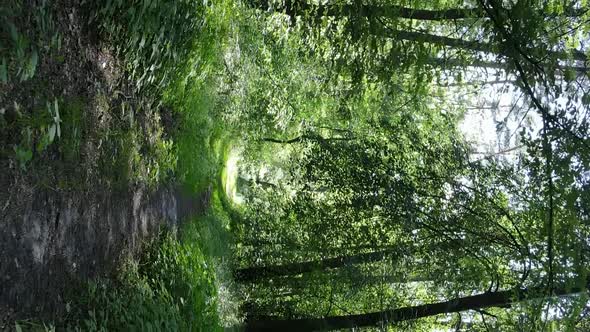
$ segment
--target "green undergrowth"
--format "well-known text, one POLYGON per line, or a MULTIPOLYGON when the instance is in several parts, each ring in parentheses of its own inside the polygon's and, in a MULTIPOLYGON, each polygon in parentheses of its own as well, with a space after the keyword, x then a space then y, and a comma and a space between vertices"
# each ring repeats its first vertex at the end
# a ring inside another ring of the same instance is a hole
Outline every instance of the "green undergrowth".
POLYGON ((167 174, 174 173, 174 179, 195 193, 204 191, 216 177, 223 161, 215 151, 219 143, 230 138, 229 130, 220 115, 224 106, 218 95, 218 88, 224 69, 223 59, 232 19, 234 3, 229 0, 218 0, 206 2, 192 0, 168 1, 107 1, 89 4, 96 12, 94 18, 99 24, 102 33, 112 46, 119 58, 124 59, 126 72, 136 93, 147 99, 152 99, 161 111, 160 117, 173 119, 172 128, 167 128, 171 137, 167 140, 160 135, 152 145, 160 148, 141 154, 133 147, 138 139, 132 135, 138 131, 130 131, 128 135, 119 139, 121 154, 111 169, 118 169, 123 180, 145 180, 152 186, 169 179, 167 174), (141 159, 154 159, 150 166, 135 173, 132 165, 141 164, 141 159), (148 169, 152 172, 144 179, 133 174, 145 174, 148 169))
POLYGON ((45 56, 51 56, 61 48, 62 38, 56 30, 56 21, 51 10, 51 1, 38 1, 32 6, 27 6, 21 1, 8 1, 0 3, 0 38, 1 42, 0 47, 0 86, 12 82, 21 82, 29 80, 35 76, 40 60, 45 56))
POLYGON ((230 215, 222 203, 224 193, 220 187, 216 186, 211 198, 210 207, 206 213, 188 222, 180 236, 183 243, 198 243, 203 253, 208 259, 212 265, 211 266, 214 276, 214 287, 216 291, 216 308, 220 323, 224 327, 236 326, 240 321, 237 294, 236 296, 237 289, 233 281, 232 270, 232 250, 234 241, 230 231, 231 220, 230 215))
POLYGON ((218 86, 223 66, 222 58, 225 46, 226 32, 225 26, 230 19, 226 14, 219 15, 219 11, 226 13, 222 8, 210 9, 207 18, 209 22, 208 26, 212 26, 216 29, 202 29, 195 43, 188 62, 176 80, 172 82, 164 92, 162 101, 175 111, 181 120, 174 139, 178 162, 176 171, 177 177, 186 187, 194 192, 204 191, 218 176, 224 161, 224 156, 221 150, 224 143, 231 138, 231 129, 224 122, 221 115, 224 105, 219 97, 218 86))
POLYGON ((139 92, 145 92, 156 93, 167 87, 169 83, 181 75, 183 64, 189 59, 195 38, 205 24, 206 6, 202 1, 188 0, 164 1, 160 0, 150 1, 137 0, 119 1, 108 1, 89 2, 102 33, 112 44, 118 57, 124 59, 129 78, 133 81, 135 90, 139 92))
POLYGON ((214 92, 207 87, 207 81, 195 83, 198 85, 187 87, 175 86, 176 90, 169 93, 166 97, 168 103, 172 105, 175 112, 179 113, 181 119, 178 130, 174 138, 175 148, 177 159, 176 175, 179 182, 185 185, 192 192, 200 192, 205 190, 217 175, 223 161, 220 155, 215 151, 219 142, 226 138, 224 134, 225 129, 221 122, 216 120, 214 110, 216 100, 214 92))
MULTIPOLYGON (((217 94, 217 73, 221 70, 226 27, 229 23, 227 7, 229 2, 220 1, 211 6, 202 6, 190 1, 181 1, 176 4, 155 2, 115 2, 101 14, 116 12, 128 18, 115 25, 108 22, 101 24, 106 32, 113 37, 119 53, 125 57, 131 77, 136 80, 138 91, 160 99, 177 123, 170 137, 170 150, 174 155, 174 172, 176 181, 195 193, 211 190, 210 206, 203 215, 186 221, 176 235, 164 231, 156 241, 150 243, 141 258, 125 263, 115 280, 100 280, 90 283, 83 294, 72 301, 68 307, 70 312, 66 327, 71 330, 110 331, 114 330, 159 331, 216 331, 238 323, 238 312, 230 273, 231 242, 229 228, 229 218, 221 203, 224 194, 219 182, 231 137, 231 131, 220 118, 222 105, 217 94), (206 26, 189 17, 176 17, 158 28, 158 20, 164 20, 177 11, 187 14, 192 13, 208 22, 206 26), (158 61, 152 61, 152 47, 165 50, 158 61), (172 42, 161 38, 160 31, 169 32, 173 30, 172 42), (187 38, 185 28, 199 33, 187 38), (148 19, 144 21, 137 19, 142 11, 148 19), (187 25, 176 32, 178 24, 187 25), (119 11, 123 5, 128 11, 119 11), (148 28, 142 29, 142 24, 148 24, 148 28)), ((133 150, 133 137, 122 138, 120 147, 123 155, 128 148, 133 150)), ((132 157, 122 158, 123 164, 114 167, 125 173, 131 172, 125 168, 132 157)))
POLYGON ((78 312, 72 310, 74 320, 66 326, 68 330, 105 331, 221 331, 217 310, 217 291, 215 285, 215 276, 210 259, 204 254, 200 244, 192 241, 180 241, 168 233, 162 233, 158 240, 151 243, 141 259, 137 261, 131 261, 124 265, 116 280, 102 280, 90 283, 86 291, 70 307, 75 307, 78 312))
MULTIPOLYGON (((225 198, 220 179, 232 139, 231 128, 225 125, 221 115, 224 105, 218 91, 220 73, 224 71, 223 60, 234 3, 230 0, 218 0, 208 4, 201 1, 186 0, 172 1, 150 1, 107 1, 88 4, 97 7, 93 19, 97 21, 105 38, 112 46, 118 57, 124 61, 126 73, 135 85, 134 91, 160 111, 161 123, 165 117, 172 119, 165 136, 160 128, 141 126, 133 116, 143 113, 143 117, 151 119, 156 112, 138 108, 131 112, 124 104, 112 109, 108 102, 103 103, 119 121, 120 126, 103 134, 108 155, 101 156, 101 166, 116 183, 142 182, 155 187, 168 180, 174 180, 196 194, 210 190, 210 206, 201 216, 185 221, 177 232, 164 230, 157 239, 148 243, 142 255, 123 264, 115 278, 94 280, 81 286, 67 301, 65 317, 56 320, 52 326, 71 331, 218 331, 239 322, 231 275, 231 252, 230 219, 222 203, 225 198), (153 140, 147 143, 146 131, 153 140)), ((67 134, 62 143, 65 157, 69 160, 77 159, 81 140, 77 130, 81 121, 80 102, 70 106, 64 126, 67 134)), ((20 327, 46 328, 38 325, 21 322, 20 327)), ((143 121, 151 126, 159 121, 143 121)))

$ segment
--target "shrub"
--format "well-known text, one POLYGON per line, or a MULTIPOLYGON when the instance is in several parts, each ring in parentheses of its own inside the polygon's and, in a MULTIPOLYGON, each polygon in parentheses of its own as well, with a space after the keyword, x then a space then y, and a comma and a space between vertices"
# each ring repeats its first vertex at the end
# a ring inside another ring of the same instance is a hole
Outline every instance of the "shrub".
POLYGON ((194 41, 203 22, 203 16, 204 7, 201 1, 189 0, 177 0, 173 1, 159 0, 107 0, 99 3, 96 16, 103 34, 114 44, 119 57, 125 59, 127 70, 134 81, 136 90, 141 91, 146 88, 158 90, 166 87, 178 74, 178 70, 183 68, 182 64, 187 61, 194 41))
POLYGON ((159 239, 150 245, 147 251, 140 261, 127 263, 115 281, 101 280, 89 284, 86 291, 75 302, 74 308, 69 307, 72 313, 68 326, 68 330, 109 331, 127 330, 132 331, 216 331, 221 330, 216 308, 216 292, 214 282, 214 273, 197 244, 189 243, 181 243, 169 234, 163 234, 159 239))

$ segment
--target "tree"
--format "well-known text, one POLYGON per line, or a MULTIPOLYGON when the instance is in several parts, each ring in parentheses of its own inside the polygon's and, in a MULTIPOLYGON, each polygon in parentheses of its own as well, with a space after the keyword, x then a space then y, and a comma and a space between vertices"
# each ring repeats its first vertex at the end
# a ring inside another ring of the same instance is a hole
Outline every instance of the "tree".
MULTIPOLYGON (((485 11, 478 7, 470 8, 454 8, 433 10, 413 8, 390 4, 376 4, 356 2, 354 3, 328 4, 312 5, 308 1, 294 0, 287 0, 274 3, 270 0, 249 0, 251 6, 264 11, 274 10, 279 12, 283 12, 290 17, 303 16, 311 12, 315 17, 332 16, 346 16, 359 15, 369 17, 398 18, 433 21, 483 18, 487 17, 485 11)), ((564 14, 571 17, 579 17, 586 13, 586 10, 571 7, 567 7, 564 14)))
POLYGON ((283 320, 271 317, 259 317, 248 319, 245 325, 245 331, 259 332, 266 331, 320 331, 346 329, 361 327, 375 327, 380 325, 409 320, 413 320, 434 315, 454 313, 469 310, 480 310, 492 307, 506 307, 519 302, 537 300, 546 300, 554 296, 573 296, 586 291, 590 288, 590 280, 582 286, 570 288, 558 287, 548 296, 546 292, 546 287, 542 286, 526 289, 515 289, 504 291, 492 292, 457 298, 442 302, 399 308, 378 312, 341 316, 332 316, 317 318, 289 319, 283 320))
POLYGON ((255 266, 239 269, 235 271, 234 276, 235 280, 241 282, 254 282, 265 279, 289 276, 295 276, 300 274, 307 273, 317 270, 333 269, 353 264, 368 263, 380 261, 393 254, 392 250, 379 251, 363 253, 327 258, 321 260, 301 262, 296 262, 279 265, 267 266, 255 266))

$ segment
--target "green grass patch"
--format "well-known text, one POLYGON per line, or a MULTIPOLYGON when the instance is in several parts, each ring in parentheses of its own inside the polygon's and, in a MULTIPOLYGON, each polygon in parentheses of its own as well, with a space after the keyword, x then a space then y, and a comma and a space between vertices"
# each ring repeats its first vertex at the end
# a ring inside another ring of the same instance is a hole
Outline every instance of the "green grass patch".
POLYGON ((212 150, 215 140, 222 130, 221 126, 213 120, 212 116, 215 100, 214 94, 203 86, 202 90, 192 87, 190 90, 175 94, 173 98, 169 99, 175 111, 179 113, 181 119, 178 131, 174 137, 177 157, 177 177, 185 186, 193 192, 204 191, 215 176, 218 168, 218 158, 212 150))
POLYGON ((222 203, 223 191, 218 187, 212 192, 211 203, 209 209, 205 214, 192 220, 186 225, 181 234, 182 242, 187 243, 198 243, 204 255, 208 258, 211 263, 211 267, 215 275, 214 284, 217 291, 216 303, 218 316, 221 324, 225 327, 235 326, 240 323, 239 302, 237 299, 237 288, 234 282, 232 273, 233 269, 232 263, 234 240, 230 230, 231 219, 229 213, 224 208, 222 203))
POLYGON ((95 6, 96 17, 103 34, 110 39, 120 57, 125 59, 127 71, 134 82, 137 91, 159 92, 179 76, 178 70, 189 58, 195 36, 204 23, 204 15, 205 7, 201 1, 189 0, 167 1, 158 0, 150 1, 131 0, 129 1, 104 1, 90 4, 95 6))
POLYGON ((215 0, 210 3, 192 0, 168 1, 133 1, 111 1, 87 4, 93 9, 102 34, 113 46, 119 58, 124 59, 126 72, 135 86, 135 91, 144 97, 162 101, 166 106, 166 111, 174 112, 177 125, 170 141, 160 140, 154 144, 156 151, 148 151, 152 157, 147 166, 136 172, 134 167, 140 160, 133 153, 136 140, 131 137, 122 137, 121 144, 112 149, 119 151, 109 168, 120 169, 115 176, 116 183, 131 180, 143 180, 156 185, 168 171, 174 171, 177 180, 193 192, 204 191, 218 175, 223 161, 215 151, 219 142, 227 139, 230 135, 220 116, 222 105, 218 95, 219 76, 224 70, 223 55, 228 37, 235 4, 228 0, 215 0), (134 174, 145 175, 146 179, 138 178, 134 174))
POLYGON ((59 149, 64 161, 67 163, 74 163, 79 161, 82 141, 82 136, 84 128, 84 111, 86 103, 83 99, 73 99, 62 104, 61 111, 61 136, 59 142, 59 149))
POLYGON ((221 331, 217 311, 216 288, 214 283, 215 277, 211 262, 204 254, 199 244, 191 241, 178 241, 171 234, 163 233, 158 239, 149 245, 148 249, 139 261, 127 262, 116 280, 101 280, 90 283, 82 294, 68 305, 69 317, 63 328, 70 330, 103 331, 221 331))

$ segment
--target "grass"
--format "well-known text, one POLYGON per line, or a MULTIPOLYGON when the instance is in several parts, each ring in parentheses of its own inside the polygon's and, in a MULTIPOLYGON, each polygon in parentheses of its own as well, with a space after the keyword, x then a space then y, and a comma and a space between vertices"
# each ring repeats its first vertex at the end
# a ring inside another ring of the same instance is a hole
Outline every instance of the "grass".
POLYGON ((75 163, 80 160, 80 153, 82 141, 82 133, 84 129, 84 113, 85 101, 79 97, 78 99, 73 99, 61 107, 61 131, 64 134, 60 136, 59 149, 64 158, 64 161, 69 164, 75 163))
POLYGON ((0 90, 11 91, 7 94, 0 92, 0 131, 12 133, 12 138, 0 136, 0 141, 7 141, 15 144, 10 144, 11 149, 0 148, 0 155, 10 155, 21 170, 26 170, 35 155, 41 154, 59 135, 59 119, 56 115, 59 97, 44 89, 47 85, 45 81, 37 77, 37 72, 41 62, 45 58, 55 56, 61 49, 61 37, 56 28, 56 21, 51 10, 51 2, 43 0, 28 8, 22 1, 10 1, 0 5, 0 74, 0 90), (27 84, 34 87, 23 99, 32 95, 37 102, 32 105, 28 105, 30 109, 24 109, 9 86, 27 84), (35 82, 31 84, 34 78, 35 82))
MULTIPOLYGON (((176 126, 172 130, 172 138, 167 140, 161 132, 153 133, 154 141, 142 147, 141 136, 146 134, 135 128, 118 133, 111 141, 119 155, 112 157, 112 163, 104 166, 108 169, 116 169, 115 182, 143 182, 155 187, 174 174, 174 179, 195 193, 204 191, 216 178, 223 163, 222 156, 216 151, 220 142, 227 140, 231 135, 220 116, 223 106, 218 96, 219 75, 224 69, 222 59, 232 14, 232 0, 218 0, 204 6, 201 1, 183 0, 173 2, 157 1, 110 1, 96 9, 96 18, 105 37, 110 40, 116 53, 124 60, 128 76, 134 83, 135 92, 154 104, 163 105, 167 116, 175 119, 176 126)), ((161 128, 163 121, 156 121, 161 128)))
POLYGON ((166 88, 170 82, 180 76, 177 68, 183 68, 177 64, 188 61, 196 33, 203 23, 205 7, 201 1, 188 0, 168 1, 149 1, 131 0, 129 1, 111 1, 96 3, 97 8, 93 8, 97 14, 96 19, 101 27, 102 33, 110 39, 119 57, 125 59, 127 72, 134 83, 136 91, 146 91, 156 93, 166 88))
MULTIPOLYGON (((220 149, 221 145, 231 137, 230 128, 225 125, 221 116, 223 105, 220 101, 217 89, 219 82, 219 73, 223 71, 222 59, 224 47, 224 38, 219 38, 225 34, 224 25, 228 24, 227 18, 223 18, 221 22, 216 22, 221 19, 216 16, 217 12, 208 12, 207 21, 216 29, 203 29, 195 41, 189 60, 180 75, 168 86, 163 95, 163 101, 179 114, 180 125, 175 136, 176 151, 178 157, 177 174, 180 181, 185 184, 187 188, 195 192, 203 191, 210 183, 216 180, 224 162, 224 156, 220 149)), ((224 9, 219 7, 217 11, 224 9)))
POLYGON ((82 125, 81 120, 81 107, 77 101, 64 103, 56 98, 51 101, 46 101, 45 105, 32 110, 32 112, 16 112, 16 117, 12 129, 16 128, 20 133, 20 138, 19 143, 14 146, 16 160, 21 169, 25 170, 33 157, 42 155, 59 141, 64 141, 61 145, 60 149, 64 156, 71 161, 78 161, 72 159, 75 155, 75 149, 79 148, 80 140, 79 131, 82 125), (63 128, 67 130, 62 137, 63 128))
POLYGON ((231 217, 224 208, 222 201, 224 194, 222 188, 217 186, 212 194, 210 208, 204 215, 194 219, 187 224, 183 232, 181 241, 185 242, 198 243, 201 247, 203 254, 210 260, 212 268, 214 272, 214 283, 217 294, 216 299, 217 313, 221 324, 225 327, 234 326, 240 323, 238 304, 236 297, 237 288, 233 281, 232 270, 233 238, 230 232, 231 217))
POLYGON ((138 262, 131 261, 124 266, 116 281, 103 280, 91 283, 84 294, 74 303, 78 312, 73 312, 73 317, 79 318, 68 325, 68 329, 74 330, 79 328, 90 331, 108 331, 119 330, 142 331, 219 331, 220 327, 216 309, 216 289, 214 285, 214 276, 209 259, 204 255, 198 243, 179 241, 170 234, 164 233, 148 247, 142 258, 138 262))

